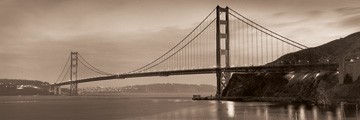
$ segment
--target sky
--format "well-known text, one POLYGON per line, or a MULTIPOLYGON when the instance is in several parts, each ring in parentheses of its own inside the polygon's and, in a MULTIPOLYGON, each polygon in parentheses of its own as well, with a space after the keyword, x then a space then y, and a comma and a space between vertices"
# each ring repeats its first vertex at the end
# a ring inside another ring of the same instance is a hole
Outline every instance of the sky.
MULTIPOLYGON (((52 83, 56 81, 71 51, 77 51, 90 63, 100 69, 112 73, 123 73, 134 69, 146 64, 161 55, 187 35, 209 13, 218 5, 231 8, 258 23, 280 34, 307 46, 314 47, 345 36, 360 31, 360 0, 354 0, 195 0, 79 0, 0 0, 0 78, 6 78, 40 80, 52 83)), ((197 75, 192 76, 158 77, 125 79, 94 82, 81 84, 80 87, 95 86, 121 86, 141 84, 164 83, 207 84, 215 85, 215 75, 197 75)))

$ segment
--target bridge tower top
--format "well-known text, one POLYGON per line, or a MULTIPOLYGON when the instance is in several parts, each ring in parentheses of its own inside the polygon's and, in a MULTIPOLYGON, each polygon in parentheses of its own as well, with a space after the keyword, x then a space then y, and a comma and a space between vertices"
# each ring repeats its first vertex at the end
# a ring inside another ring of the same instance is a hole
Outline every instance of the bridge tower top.
POLYGON ((224 8, 222 8, 219 6, 217 6, 216 9, 216 64, 217 68, 221 68, 226 67, 226 68, 230 67, 230 63, 229 48, 230 48, 229 44, 229 32, 229 9, 228 7, 224 8))

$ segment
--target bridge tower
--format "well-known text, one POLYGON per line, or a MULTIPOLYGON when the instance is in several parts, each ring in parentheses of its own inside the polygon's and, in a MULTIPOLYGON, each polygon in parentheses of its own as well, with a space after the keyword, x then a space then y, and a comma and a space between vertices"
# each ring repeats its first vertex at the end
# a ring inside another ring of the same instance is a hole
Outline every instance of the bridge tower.
POLYGON ((71 54, 70 59, 71 57, 70 64, 70 92, 69 90, 70 96, 74 96, 78 95, 78 83, 76 83, 78 72, 78 52, 71 52, 71 54))
POLYGON ((225 88, 231 76, 231 72, 227 72, 222 68, 229 68, 230 66, 230 62, 229 47, 230 49, 229 42, 229 15, 229 9, 228 7, 224 8, 219 7, 218 5, 216 8, 216 64, 217 70, 216 68, 217 86, 216 97, 221 97, 222 96, 222 92, 225 88))

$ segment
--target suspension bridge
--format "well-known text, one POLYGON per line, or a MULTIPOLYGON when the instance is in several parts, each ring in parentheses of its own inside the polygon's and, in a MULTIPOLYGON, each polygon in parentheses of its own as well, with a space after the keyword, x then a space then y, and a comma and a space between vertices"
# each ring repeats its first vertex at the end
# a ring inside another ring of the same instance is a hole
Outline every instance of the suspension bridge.
POLYGON ((78 95, 78 84, 81 83, 106 80, 142 77, 183 75, 200 74, 216 74, 216 81, 217 87, 216 96, 221 97, 223 91, 231 77, 232 73, 239 72, 249 73, 250 72, 287 72, 299 69, 319 68, 318 67, 335 69, 338 67, 338 63, 331 62, 332 57, 317 51, 311 50, 306 46, 270 30, 251 20, 232 9, 228 7, 224 8, 217 6, 186 36, 170 49, 160 56, 147 64, 138 68, 125 73, 109 73, 101 70, 92 65, 82 56, 77 52, 71 52, 71 53, 61 73, 55 83, 51 85, 50 91, 58 95, 61 91, 61 86, 70 85, 70 95, 78 95), (292 54, 304 49, 308 49, 300 55, 294 57, 290 59, 281 60, 281 57, 288 54, 292 54), (316 56, 307 54, 309 52, 316 53, 316 56), (89 73, 84 71, 90 71, 93 73, 87 74, 81 73, 89 73), (97 75, 96 77, 87 77, 97 75))

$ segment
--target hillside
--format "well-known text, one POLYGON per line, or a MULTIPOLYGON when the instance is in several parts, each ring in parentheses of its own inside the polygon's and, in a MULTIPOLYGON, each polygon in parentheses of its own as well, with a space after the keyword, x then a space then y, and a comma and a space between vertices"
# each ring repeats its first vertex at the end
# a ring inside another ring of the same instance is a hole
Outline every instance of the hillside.
MULTIPOLYGON (((230 97, 261 97, 284 98, 290 98, 294 101, 299 102, 305 102, 319 104, 329 104, 338 103, 339 101, 356 102, 360 102, 360 93, 358 92, 360 89, 360 80, 355 78, 353 81, 343 82, 346 84, 339 84, 339 72, 325 69, 314 69, 310 70, 299 70, 286 73, 237 73, 233 74, 228 85, 223 92, 223 96, 230 97)), ((360 54, 360 32, 358 32, 347 36, 347 37, 335 40, 320 46, 288 54, 281 57, 268 65, 278 65, 282 63, 279 61, 295 61, 307 57, 312 57, 311 63, 317 63, 319 59, 324 60, 329 58, 315 57, 319 55, 312 51, 320 51, 324 54, 326 54, 334 57, 330 60, 333 62, 338 62, 342 60, 344 56, 355 56, 360 54)))
POLYGON ((341 61, 344 57, 345 56, 350 56, 359 55, 360 51, 360 32, 356 32, 344 38, 337 39, 327 43, 320 46, 298 51, 296 52, 287 54, 283 56, 271 63, 268 64, 271 65, 280 65, 281 61, 285 61, 293 63, 297 62, 299 60, 305 62, 305 60, 309 60, 310 63, 318 63, 320 59, 320 61, 330 60, 332 62, 337 62, 341 61), (326 55, 327 55, 332 57, 326 57, 326 55), (318 55, 321 54, 323 55, 318 55))
POLYGON ((51 93, 48 93, 49 83, 35 80, 30 80, 12 79, 0 79, 0 96, 9 95, 47 95, 51 93))

